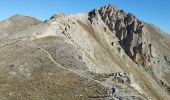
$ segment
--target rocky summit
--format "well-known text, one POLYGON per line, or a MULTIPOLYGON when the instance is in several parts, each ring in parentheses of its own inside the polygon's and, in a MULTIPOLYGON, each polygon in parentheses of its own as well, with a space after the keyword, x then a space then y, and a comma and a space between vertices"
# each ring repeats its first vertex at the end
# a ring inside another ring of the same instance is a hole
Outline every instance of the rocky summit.
POLYGON ((119 9, 112 5, 107 5, 100 8, 97 8, 87 13, 71 14, 73 15, 65 14, 56 14, 44 21, 39 20, 28 16, 16 15, 0 22, 0 96, 1 100, 169 100, 170 98, 170 36, 162 31, 160 29, 153 25, 136 18, 134 14, 123 12, 125 11, 119 9))

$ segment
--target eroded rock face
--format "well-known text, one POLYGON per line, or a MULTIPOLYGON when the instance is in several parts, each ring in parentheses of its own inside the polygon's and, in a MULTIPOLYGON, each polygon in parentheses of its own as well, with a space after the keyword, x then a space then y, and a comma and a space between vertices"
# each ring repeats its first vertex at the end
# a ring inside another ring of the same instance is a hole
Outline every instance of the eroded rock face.
POLYGON ((89 13, 89 18, 92 23, 93 21, 93 19, 96 18, 101 18, 103 21, 113 33, 115 33, 118 39, 120 44, 129 57, 134 61, 139 64, 144 66, 148 65, 146 64, 152 61, 150 60, 155 57, 155 50, 151 43, 151 41, 147 34, 148 34, 148 32, 144 25, 144 23, 136 18, 133 14, 129 13, 127 14, 122 10, 120 10, 115 7, 111 5, 106 6, 99 8, 101 9, 96 9, 94 10, 89 13))

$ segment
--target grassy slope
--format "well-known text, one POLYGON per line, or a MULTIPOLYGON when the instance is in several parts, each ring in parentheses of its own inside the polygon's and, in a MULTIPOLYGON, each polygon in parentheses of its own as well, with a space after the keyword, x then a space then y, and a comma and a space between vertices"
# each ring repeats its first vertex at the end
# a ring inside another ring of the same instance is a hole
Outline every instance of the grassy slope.
POLYGON ((86 79, 78 76, 72 73, 70 73, 59 68, 48 59, 46 54, 40 50, 34 47, 33 46, 29 40, 25 40, 7 45, 0 49, 0 53, 2 54, 0 58, 0 96, 1 100, 19 100, 17 99, 26 100, 44 100, 42 99, 49 100, 53 100, 57 99, 62 100, 66 100, 70 99, 75 100, 87 100, 97 96, 105 96, 106 94, 106 89, 101 86, 100 85, 86 79), (29 70, 30 76, 27 76, 28 71, 26 69, 22 70, 19 69, 21 64, 22 65, 23 65, 29 70), (15 72, 17 74, 10 74, 11 72, 15 72))

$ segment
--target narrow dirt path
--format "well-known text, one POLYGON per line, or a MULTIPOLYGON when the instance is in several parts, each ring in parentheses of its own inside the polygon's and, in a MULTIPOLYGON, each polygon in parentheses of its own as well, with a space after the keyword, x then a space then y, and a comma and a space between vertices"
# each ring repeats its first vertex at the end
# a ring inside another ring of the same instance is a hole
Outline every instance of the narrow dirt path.
POLYGON ((33 38, 30 39, 32 44, 36 47, 40 49, 47 54, 49 59, 55 64, 58 66, 56 67, 59 67, 65 70, 80 76, 86 78, 99 84, 110 89, 111 89, 112 85, 111 87, 110 85, 103 82, 101 82, 90 77, 77 72, 73 70, 67 68, 61 65, 54 60, 49 52, 36 44, 33 42, 33 38))

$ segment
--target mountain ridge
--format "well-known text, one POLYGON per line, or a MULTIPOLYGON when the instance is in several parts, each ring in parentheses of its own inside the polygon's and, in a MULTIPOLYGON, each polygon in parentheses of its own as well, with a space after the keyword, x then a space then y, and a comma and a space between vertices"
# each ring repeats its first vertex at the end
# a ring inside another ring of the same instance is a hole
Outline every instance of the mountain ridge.
MULTIPOLYGON (((110 5, 95 9, 87 13, 83 13, 71 15, 65 14, 60 14, 52 16, 51 18, 43 22, 37 21, 33 26, 28 23, 28 28, 20 32, 18 31, 11 31, 12 33, 11 37, 7 36, 6 40, 0 39, 1 43, 0 44, 1 47, 0 52, 2 55, 0 58, 1 62, 0 63, 0 79, 5 82, 1 83, 0 84, 4 86, 1 89, 5 95, 0 95, 0 96, 6 100, 10 98, 15 99, 53 99, 60 98, 61 100, 68 99, 78 100, 81 99, 106 99, 110 100, 114 99, 146 100, 169 100, 168 90, 169 86, 168 77, 170 75, 168 62, 170 62, 169 57, 168 37, 164 36, 160 31, 149 25, 139 20, 132 14, 127 14, 122 10, 120 10, 111 5, 110 5), (117 91, 114 96, 109 95, 110 89, 114 83, 117 91), (100 83, 109 85, 109 88, 101 85, 100 83), (9 89, 7 91, 5 83, 9 85, 9 89), (14 87, 21 87, 21 90, 14 87), (159 37, 154 37, 156 33, 159 37), (96 83, 92 79, 100 82, 96 83), (69 72, 69 70, 73 70, 74 72, 69 72), (147 59, 140 59, 143 57, 147 59), (59 66, 63 66, 63 69, 59 66), (21 84, 23 80, 24 84, 21 84), (22 97, 19 96, 21 93, 22 97)), ((20 14, 12 18, 18 17, 20 14)), ((31 24, 35 22, 32 20, 31 24)))

